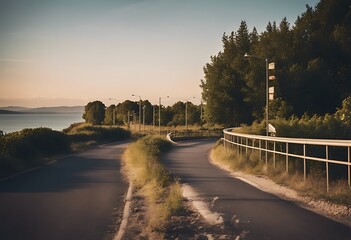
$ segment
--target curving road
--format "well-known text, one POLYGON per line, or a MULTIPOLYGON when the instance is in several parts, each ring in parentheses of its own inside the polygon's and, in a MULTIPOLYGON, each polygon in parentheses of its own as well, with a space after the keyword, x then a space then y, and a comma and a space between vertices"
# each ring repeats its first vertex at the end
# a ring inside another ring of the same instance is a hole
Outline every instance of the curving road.
POLYGON ((127 192, 128 184, 120 174, 120 157, 127 143, 113 143, 91 149, 79 154, 70 156, 51 164, 7 180, 0 182, 0 239, 4 240, 31 239, 41 240, 39 239, 52 240, 58 239, 73 240, 81 239, 88 240, 98 240, 112 238, 116 230, 117 215, 123 207, 123 195, 127 192))
POLYGON ((268 193, 263 192, 248 184, 232 177, 227 173, 209 163, 209 153, 215 142, 210 140, 200 140, 196 141, 190 141, 176 147, 164 157, 164 161, 168 169, 175 175, 181 177, 181 182, 189 185, 197 192, 197 197, 208 203, 212 211, 220 214, 224 220, 224 228, 228 231, 241 235, 240 239, 299 240, 297 239, 306 240, 327 240, 331 239, 346 240, 351 240, 351 228, 302 208, 268 193))

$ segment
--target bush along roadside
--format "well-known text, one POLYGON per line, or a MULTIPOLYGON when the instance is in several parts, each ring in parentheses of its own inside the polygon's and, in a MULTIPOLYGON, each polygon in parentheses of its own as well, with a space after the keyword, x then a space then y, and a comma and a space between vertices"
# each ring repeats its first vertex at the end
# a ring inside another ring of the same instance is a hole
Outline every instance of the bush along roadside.
POLYGON ((147 204, 146 217, 146 221, 147 227, 142 230, 144 235, 152 236, 156 235, 159 239, 164 237, 162 232, 165 230, 168 219, 182 210, 183 208, 181 185, 177 180, 172 178, 170 174, 163 166, 160 159, 160 155, 171 149, 171 143, 169 142, 163 137, 152 135, 148 135, 138 140, 127 148, 124 154, 124 159, 128 175, 137 190, 136 194, 145 198, 147 204))
POLYGON ((24 130, 7 134, 0 137, 0 170, 1 168, 0 176, 4 176, 36 166, 46 163, 48 157, 55 155, 69 152, 71 149, 68 137, 64 133, 46 128, 36 128, 34 129, 24 129, 24 130))
POLYGON ((303 196, 309 197, 316 200, 324 200, 338 204, 343 204, 351 208, 351 191, 346 181, 336 180, 330 183, 330 191, 326 192, 326 180, 322 178, 324 175, 318 173, 317 168, 315 173, 307 177, 306 181, 303 180, 304 178, 298 165, 292 164, 289 168, 289 173, 286 173, 285 166, 285 160, 277 158, 275 168, 270 164, 274 161, 272 159, 268 159, 268 164, 266 165, 264 160, 260 160, 259 152, 254 150, 248 150, 248 154, 243 155, 234 150, 224 148, 223 144, 223 140, 219 140, 213 149, 211 155, 211 159, 217 163, 225 166, 229 168, 233 171, 240 171, 255 175, 265 175, 275 182, 284 186, 287 186, 299 192, 303 196))
POLYGON ((130 138, 130 132, 121 128, 111 127, 103 127, 84 124, 75 124, 62 132, 53 130, 49 128, 44 128, 24 129, 21 131, 14 132, 4 135, 0 134, 0 178, 3 177, 9 176, 17 172, 23 171, 27 169, 45 164, 53 157, 62 154, 67 154, 73 151, 82 150, 87 146, 95 143, 110 142, 124 140, 130 138))
POLYGON ((75 144, 80 143, 91 143, 108 142, 119 141, 124 140, 129 138, 131 134, 130 131, 124 129, 119 127, 115 127, 97 126, 89 124, 82 123, 80 124, 73 124, 68 128, 63 130, 64 133, 66 133, 71 143, 75 144))

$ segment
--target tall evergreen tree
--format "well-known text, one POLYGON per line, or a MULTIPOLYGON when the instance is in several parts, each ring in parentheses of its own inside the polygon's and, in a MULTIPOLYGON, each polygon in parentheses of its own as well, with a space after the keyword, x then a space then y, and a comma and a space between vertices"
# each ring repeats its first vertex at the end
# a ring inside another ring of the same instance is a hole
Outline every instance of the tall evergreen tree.
MULTIPOLYGON (((276 109, 287 106, 291 106, 295 114, 302 115, 306 112, 312 114, 322 114, 334 111, 341 101, 351 94, 351 11, 349 0, 321 0, 314 8, 306 5, 306 9, 297 19, 293 27, 284 17, 277 27, 276 22, 269 22, 264 32, 258 34, 256 28, 248 34, 246 22, 242 21, 237 32, 233 32, 229 35, 224 34, 222 38, 223 50, 216 55, 211 57, 211 61, 204 68, 204 79, 201 83, 203 97, 206 101, 205 114, 206 120, 210 123, 219 123, 227 125, 235 125, 251 121, 250 115, 259 120, 263 118, 265 99, 265 57, 276 63, 275 75, 276 79, 274 83, 276 96, 280 100, 271 104, 276 109), (243 55, 246 51, 259 58, 251 58, 245 62, 243 55)), ((281 110, 274 111, 284 115, 281 110)))

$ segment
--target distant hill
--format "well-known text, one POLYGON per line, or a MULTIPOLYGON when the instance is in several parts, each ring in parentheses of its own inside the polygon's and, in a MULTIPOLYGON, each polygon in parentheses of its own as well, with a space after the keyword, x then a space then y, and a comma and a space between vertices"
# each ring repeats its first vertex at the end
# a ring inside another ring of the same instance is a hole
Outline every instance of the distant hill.
POLYGON ((49 107, 31 108, 27 108, 15 106, 11 106, 7 107, 1 107, 0 110, 0 114, 11 114, 30 113, 34 114, 53 113, 61 114, 66 113, 77 113, 82 114, 84 111, 84 106, 77 106, 69 107, 65 106, 53 107, 49 107))
POLYGON ((20 112, 31 109, 29 108, 17 106, 9 106, 7 107, 0 107, 0 110, 13 111, 18 112, 20 112))
POLYGON ((21 112, 12 111, 6 110, 0 110, 0 114, 21 114, 21 112))

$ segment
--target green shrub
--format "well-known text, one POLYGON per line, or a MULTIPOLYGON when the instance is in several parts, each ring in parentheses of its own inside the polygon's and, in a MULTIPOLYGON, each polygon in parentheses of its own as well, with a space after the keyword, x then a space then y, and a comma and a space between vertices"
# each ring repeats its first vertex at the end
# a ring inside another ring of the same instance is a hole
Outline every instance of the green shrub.
POLYGON ((3 172, 15 171, 24 169, 41 163, 43 158, 52 156, 56 154, 66 153, 66 152, 70 151, 70 143, 67 136, 61 132, 52 130, 48 128, 37 128, 33 129, 24 129, 21 131, 10 133, 5 135, 0 138, 0 165, 3 172))
MULTIPOLYGON (((305 114, 299 118, 294 115, 287 119, 283 118, 277 118, 269 120, 269 123, 275 127, 277 132, 277 136, 285 137, 308 138, 340 139, 351 139, 351 97, 347 97, 342 103, 342 107, 333 114, 327 114, 323 116, 313 115, 312 117, 305 114)), ((259 122, 256 121, 250 126, 243 125, 239 131, 246 133, 252 134, 265 135, 265 121, 259 122)))
POLYGON ((88 124, 77 123, 64 130, 65 133, 52 130, 47 128, 24 129, 21 131, 15 132, 4 135, 0 135, 0 174, 7 175, 17 171, 25 170, 27 168, 42 164, 45 160, 43 159, 54 155, 66 153, 71 150, 72 143, 81 142, 96 142, 117 141, 129 138, 130 132, 121 128, 108 127, 92 126, 88 124))
POLYGON ((118 141, 128 139, 130 136, 130 131, 117 127, 108 127, 96 126, 84 124, 75 124, 75 125, 69 127, 69 128, 65 129, 65 131, 68 135, 71 141, 75 142, 90 141, 118 141))
POLYGON ((169 141, 162 137, 157 136, 153 135, 148 135, 138 140, 139 141, 148 146, 148 147, 155 148, 160 152, 163 153, 169 151, 172 145, 169 141))
POLYGON ((7 157, 21 158, 25 159, 29 159, 42 156, 49 156, 60 153, 68 151, 70 148, 69 142, 67 136, 61 132, 52 130, 48 128, 36 128, 34 129, 25 129, 21 131, 17 132, 10 133, 1 138, 0 139, 0 152, 2 156, 7 157))

